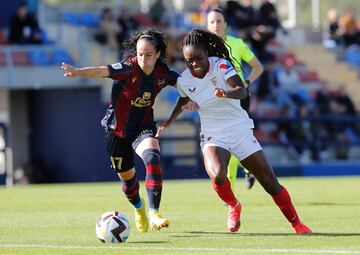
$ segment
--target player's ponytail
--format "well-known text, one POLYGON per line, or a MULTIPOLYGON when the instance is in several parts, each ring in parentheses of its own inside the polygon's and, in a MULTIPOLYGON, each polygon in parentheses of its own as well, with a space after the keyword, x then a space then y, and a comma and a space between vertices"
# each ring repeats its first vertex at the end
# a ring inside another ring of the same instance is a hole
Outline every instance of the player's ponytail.
POLYGON ((201 29, 192 29, 186 36, 183 41, 182 47, 187 46, 193 46, 198 47, 208 52, 209 56, 209 57, 214 56, 228 60, 234 67, 234 59, 230 57, 229 51, 228 50, 223 39, 215 34, 212 33, 201 29))

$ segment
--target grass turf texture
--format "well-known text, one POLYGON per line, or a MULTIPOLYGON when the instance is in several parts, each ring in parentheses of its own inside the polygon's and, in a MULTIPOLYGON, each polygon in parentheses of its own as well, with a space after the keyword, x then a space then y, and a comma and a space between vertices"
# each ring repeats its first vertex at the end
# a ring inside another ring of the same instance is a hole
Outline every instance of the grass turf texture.
MULTIPOLYGON (((171 222, 171 227, 157 232, 139 234, 135 228, 132 208, 122 194, 118 183, 67 184, 42 185, 34 185, 10 188, 0 187, 0 255, 34 254, 38 255, 45 254, 158 254, 283 254, 360 254, 360 177, 332 178, 279 178, 280 182, 288 189, 301 218, 315 233, 311 236, 296 236, 290 226, 270 197, 257 182, 251 191, 245 189, 243 180, 239 178, 235 192, 243 205, 242 218, 242 225, 239 233, 228 233, 226 227, 227 207, 216 197, 209 180, 191 180, 165 181, 161 211, 171 222), (95 221, 104 211, 117 210, 123 212, 129 217, 131 228, 130 237, 126 243, 118 244, 103 244, 95 237, 95 221)), ((141 183, 141 194, 147 201, 143 183, 141 183)))

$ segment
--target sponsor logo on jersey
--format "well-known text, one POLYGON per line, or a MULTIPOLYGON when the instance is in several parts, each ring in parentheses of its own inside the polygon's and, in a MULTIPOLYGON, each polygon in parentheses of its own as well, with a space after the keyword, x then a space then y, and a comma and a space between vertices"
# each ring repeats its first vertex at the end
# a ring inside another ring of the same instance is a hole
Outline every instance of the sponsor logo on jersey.
POLYGON ((226 69, 226 70, 232 67, 232 66, 227 60, 226 63, 220 64, 219 68, 222 69, 226 69))
POLYGON ((195 93, 196 87, 192 88, 193 89, 189 88, 188 87, 189 92, 193 93, 194 91, 195 93))
POLYGON ((234 70, 235 69, 231 66, 228 70, 225 71, 225 75, 226 75, 230 72, 234 70))
POLYGON ((122 64, 120 63, 116 63, 111 65, 113 69, 117 70, 122 68, 122 64))
POLYGON ((134 106, 141 108, 142 107, 146 107, 151 105, 152 104, 151 97, 151 93, 149 92, 144 92, 142 96, 143 97, 138 97, 134 100, 131 101, 131 105, 134 106))

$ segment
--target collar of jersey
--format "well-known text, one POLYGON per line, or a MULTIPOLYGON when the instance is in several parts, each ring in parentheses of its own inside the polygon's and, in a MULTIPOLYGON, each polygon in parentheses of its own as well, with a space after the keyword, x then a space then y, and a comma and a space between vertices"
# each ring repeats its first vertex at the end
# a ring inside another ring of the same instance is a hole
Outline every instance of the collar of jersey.
MULTIPOLYGON (((204 78, 206 75, 210 70, 210 63, 208 59, 208 69, 205 75, 204 74, 204 78)), ((194 78, 196 78, 201 79, 195 76, 197 75, 192 71, 194 70, 190 70, 191 73, 194 78)))

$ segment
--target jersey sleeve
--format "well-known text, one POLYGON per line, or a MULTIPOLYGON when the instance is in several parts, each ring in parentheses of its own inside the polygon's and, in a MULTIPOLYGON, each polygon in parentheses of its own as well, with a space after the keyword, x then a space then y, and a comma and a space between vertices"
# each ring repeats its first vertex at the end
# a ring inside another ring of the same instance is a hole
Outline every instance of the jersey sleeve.
POLYGON ((248 63, 249 62, 255 57, 254 53, 253 53, 246 43, 242 42, 241 41, 241 45, 240 49, 241 47, 240 53, 241 51, 241 59, 246 62, 248 63))
POLYGON ((127 78, 131 73, 133 69, 131 63, 127 62, 124 62, 120 63, 116 63, 108 65, 107 66, 109 70, 109 77, 113 79, 114 80, 122 80, 127 78))
POLYGON ((218 68, 217 72, 218 71, 225 81, 229 79, 231 77, 237 74, 236 70, 235 69, 228 60, 224 59, 221 59, 218 63, 217 68, 218 68))
POLYGON ((180 86, 178 82, 176 85, 176 87, 180 95, 180 97, 188 97, 184 91, 181 87, 181 84, 180 86))

